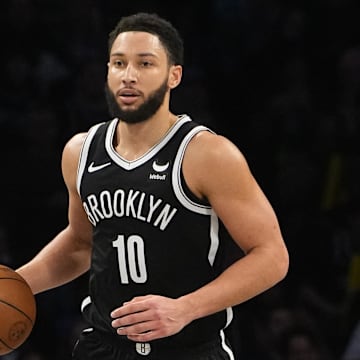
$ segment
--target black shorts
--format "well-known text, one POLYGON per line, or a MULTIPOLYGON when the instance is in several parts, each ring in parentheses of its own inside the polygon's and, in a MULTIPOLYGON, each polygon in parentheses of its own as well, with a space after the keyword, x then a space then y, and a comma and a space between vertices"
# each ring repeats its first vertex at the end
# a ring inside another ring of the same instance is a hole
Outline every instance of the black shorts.
POLYGON ((235 360, 234 356, 228 344, 225 343, 224 337, 219 335, 219 339, 214 341, 192 347, 182 348, 162 348, 158 343, 137 343, 129 341, 121 341, 113 336, 110 336, 93 329, 86 329, 81 334, 79 339, 75 345, 72 358, 74 360, 170 360, 235 360))

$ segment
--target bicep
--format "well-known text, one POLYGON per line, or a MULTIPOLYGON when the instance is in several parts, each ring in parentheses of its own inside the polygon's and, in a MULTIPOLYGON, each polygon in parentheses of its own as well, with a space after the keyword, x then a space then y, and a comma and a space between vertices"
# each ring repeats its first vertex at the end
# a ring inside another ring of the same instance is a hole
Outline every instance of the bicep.
POLYGON ((244 171, 240 174, 236 174, 240 169, 234 170, 229 174, 223 173, 225 178, 232 177, 226 185, 222 184, 215 185, 209 194, 209 200, 214 210, 222 221, 234 240, 242 249, 245 253, 256 247, 270 245, 282 239, 279 226, 278 221, 273 209, 268 200, 252 176, 244 171))
MULTIPOLYGON (((209 201, 214 210, 226 227, 230 235, 245 253, 257 247, 271 246, 274 244, 282 242, 282 238, 277 218, 273 208, 252 174, 245 158, 236 146, 228 140, 220 136, 210 135, 205 141, 210 140, 206 147, 202 144, 201 148, 206 149, 201 156, 197 156, 188 163, 188 171, 194 189, 209 201), (193 169, 191 173, 189 167, 193 169)), ((199 148, 195 150, 197 143, 192 149, 200 153, 199 148)))

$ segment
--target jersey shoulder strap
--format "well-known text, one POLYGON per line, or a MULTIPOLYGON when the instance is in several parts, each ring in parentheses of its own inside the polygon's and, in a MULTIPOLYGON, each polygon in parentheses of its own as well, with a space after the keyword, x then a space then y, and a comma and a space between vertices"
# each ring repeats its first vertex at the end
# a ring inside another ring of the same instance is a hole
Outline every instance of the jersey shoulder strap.
POLYGON ((78 193, 80 194, 80 186, 82 178, 85 168, 90 147, 95 135, 101 136, 101 134, 105 135, 106 131, 110 124, 114 120, 110 120, 112 121, 102 122, 94 125, 89 129, 81 148, 78 164, 77 175, 77 182, 76 184, 78 193))

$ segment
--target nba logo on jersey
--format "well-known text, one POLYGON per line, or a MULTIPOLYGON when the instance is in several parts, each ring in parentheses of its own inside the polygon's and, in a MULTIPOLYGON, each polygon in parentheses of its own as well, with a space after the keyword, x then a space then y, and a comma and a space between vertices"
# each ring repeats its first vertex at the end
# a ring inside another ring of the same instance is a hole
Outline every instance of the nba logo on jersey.
POLYGON ((146 356, 147 355, 151 352, 151 347, 149 343, 136 343, 136 350, 138 354, 146 356))

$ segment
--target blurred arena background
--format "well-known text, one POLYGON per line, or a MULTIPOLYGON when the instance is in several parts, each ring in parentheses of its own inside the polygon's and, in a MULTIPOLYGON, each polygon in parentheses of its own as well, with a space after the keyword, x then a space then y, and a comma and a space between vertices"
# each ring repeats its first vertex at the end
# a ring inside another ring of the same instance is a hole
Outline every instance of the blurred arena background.
MULTIPOLYGON (((358 2, 346 0, 287 1, 283 0, 214 0, 205 2, 120 1, 110 0, 7 0, 0 3, 1 50, 0 123, 0 172, 1 190, 0 223, 0 263, 16 267, 28 260, 67 223, 67 197, 60 170, 61 151, 67 139, 77 132, 86 130, 94 123, 108 119, 103 93, 106 70, 108 33, 121 16, 137 11, 157 12, 172 21, 180 29, 185 41, 185 67, 183 85, 174 91, 172 107, 175 112, 188 113, 196 120, 210 126, 236 143, 246 156, 253 172, 271 201, 278 215, 291 258, 289 275, 281 284, 236 309, 236 318, 230 330, 239 360, 360 360, 360 351, 352 346, 360 343, 360 207, 360 35, 358 2)), ((81 328, 80 303, 86 292, 86 275, 73 283, 37 296, 38 319, 31 337, 20 349, 0 358, 5 360, 70 360, 72 347, 81 328)))

